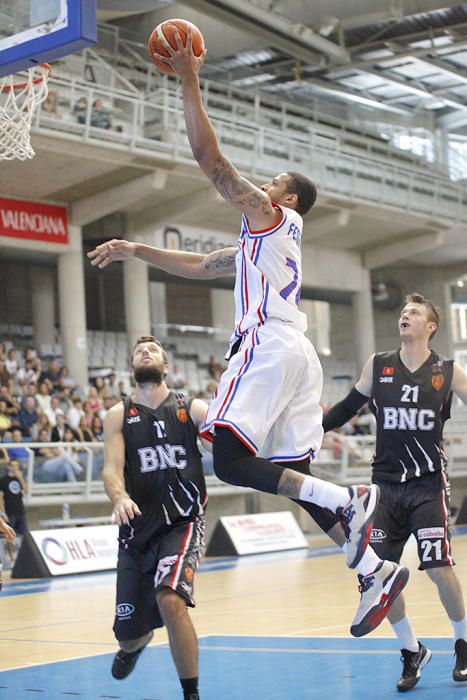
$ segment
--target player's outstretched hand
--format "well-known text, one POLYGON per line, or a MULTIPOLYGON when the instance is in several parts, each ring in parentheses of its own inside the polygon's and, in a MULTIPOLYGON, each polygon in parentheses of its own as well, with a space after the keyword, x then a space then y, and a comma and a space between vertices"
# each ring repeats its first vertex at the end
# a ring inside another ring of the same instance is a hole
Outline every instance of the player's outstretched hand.
POLYGON ((8 542, 9 541, 13 541, 16 537, 16 533, 14 529, 4 521, 0 519, 0 532, 2 532, 5 536, 8 542))
POLYGON ((136 503, 128 497, 125 497, 115 502, 112 514, 112 521, 119 525, 130 525, 129 521, 133 519, 136 516, 142 515, 141 511, 136 503))
POLYGON ((128 259, 134 256, 136 245, 128 241, 121 239, 113 239, 98 246, 94 249, 87 253, 92 265, 102 269, 106 268, 110 264, 115 261, 119 261, 128 259))
POLYGON ((193 73, 198 74, 204 62, 207 51, 205 49, 201 55, 197 56, 193 53, 192 42, 192 30, 188 27, 186 42, 184 47, 181 37, 175 27, 173 29, 173 36, 178 49, 174 49, 164 36, 162 32, 159 38, 164 47, 169 55, 167 58, 157 54, 157 59, 171 67, 181 78, 193 73))

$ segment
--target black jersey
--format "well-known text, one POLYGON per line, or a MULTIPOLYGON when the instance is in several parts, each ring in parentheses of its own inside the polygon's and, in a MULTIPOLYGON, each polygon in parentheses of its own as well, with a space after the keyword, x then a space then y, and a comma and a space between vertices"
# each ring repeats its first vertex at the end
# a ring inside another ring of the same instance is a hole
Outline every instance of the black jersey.
POLYGON ((0 479, 0 491, 3 491, 4 497, 4 502, 5 510, 8 516, 25 515, 25 510, 23 500, 23 493, 21 484, 18 477, 7 475, 0 479))
POLYGON ((119 538, 122 545, 143 551, 150 539, 165 527, 203 515, 207 500, 205 482, 200 454, 197 444, 197 429, 189 414, 189 407, 181 395, 171 392, 164 402, 155 410, 126 398, 124 405, 124 417, 123 432, 125 444, 125 484, 127 492, 140 508, 142 515, 134 518, 129 526, 121 526, 119 538))
POLYGON ((413 373, 402 363, 399 351, 375 354, 373 368, 373 380, 370 407, 377 420, 376 451, 372 462, 374 477, 389 481, 402 482, 433 472, 439 471, 445 466, 445 458, 441 445, 444 422, 450 417, 450 408, 452 397, 451 385, 453 373, 453 361, 444 359, 433 351, 426 362, 413 373))

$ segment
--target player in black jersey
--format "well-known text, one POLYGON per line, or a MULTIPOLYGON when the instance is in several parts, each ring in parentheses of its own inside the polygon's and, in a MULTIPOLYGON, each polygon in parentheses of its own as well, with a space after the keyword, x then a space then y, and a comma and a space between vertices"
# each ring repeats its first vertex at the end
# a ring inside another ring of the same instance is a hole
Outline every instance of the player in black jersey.
MULTIPOLYGON (((381 497, 374 521, 371 542, 374 549, 381 558, 399 562, 405 544, 412 533, 417 541, 421 569, 426 570, 430 578, 437 586, 440 598, 453 626, 456 661, 453 673, 454 681, 467 681, 467 623, 462 590, 453 569, 454 562, 451 554, 449 520, 449 486, 445 472, 446 460, 441 444, 444 421, 450 417, 450 405, 453 391, 467 405, 467 375, 457 363, 445 359, 430 349, 429 344, 439 325, 440 319, 437 307, 421 295, 416 293, 407 296, 399 320, 401 347, 398 351, 376 354, 369 358, 354 389, 324 416, 323 425, 325 432, 341 426, 354 415, 368 401, 377 423, 376 451, 372 461, 373 472, 372 481, 380 486, 381 497)), ((403 597, 399 596, 387 615, 402 646, 403 673, 397 685, 399 691, 410 690, 419 680, 421 670, 431 658, 431 651, 417 640, 406 614, 403 597)), ((366 606, 366 593, 371 583, 361 579, 361 608, 366 606)))
MULTIPOLYGON (((4 536, 9 543, 13 542, 16 537, 16 533, 14 529, 8 524, 4 518, 6 514, 2 511, 0 514, 0 536, 4 536)), ((2 590, 3 584, 3 563, 0 557, 0 591, 2 590)))
POLYGON ((126 678, 133 669, 140 654, 153 637, 153 629, 166 625, 172 655, 182 686, 185 700, 199 700, 198 685, 198 649, 197 636, 186 606, 193 607, 193 579, 198 566, 204 541, 204 515, 207 499, 200 453, 197 446, 198 429, 206 415, 207 405, 198 399, 190 401, 169 390, 165 382, 168 367, 166 354, 159 341, 150 335, 138 339, 132 353, 132 365, 136 386, 134 394, 110 409, 104 421, 105 444, 104 486, 113 506, 113 518, 120 527, 117 572, 117 600, 114 632, 121 648, 113 660, 112 675, 118 679, 126 678))

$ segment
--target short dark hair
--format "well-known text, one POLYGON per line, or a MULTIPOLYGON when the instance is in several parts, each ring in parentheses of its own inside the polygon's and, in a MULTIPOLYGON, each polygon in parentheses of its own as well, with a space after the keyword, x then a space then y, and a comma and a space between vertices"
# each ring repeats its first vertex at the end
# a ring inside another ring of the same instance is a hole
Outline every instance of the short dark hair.
POLYGON ((435 323, 437 327, 430 335, 429 340, 431 341, 437 330, 440 324, 441 320, 441 312, 439 307, 432 301, 428 299, 421 294, 416 292, 405 295, 405 303, 416 303, 422 305, 426 307, 428 311, 428 320, 435 323))
POLYGON ((287 171, 289 178, 287 187, 287 191, 293 194, 296 194, 298 199, 296 210, 301 216, 305 215, 313 206, 317 197, 317 191, 313 182, 308 178, 300 173, 287 171))
POLYGON ((133 364, 133 355, 136 348, 139 344, 153 342, 161 348, 164 362, 168 365, 168 356, 160 341, 156 337, 151 335, 146 336, 142 336, 137 339, 132 349, 131 354, 131 361, 133 364))

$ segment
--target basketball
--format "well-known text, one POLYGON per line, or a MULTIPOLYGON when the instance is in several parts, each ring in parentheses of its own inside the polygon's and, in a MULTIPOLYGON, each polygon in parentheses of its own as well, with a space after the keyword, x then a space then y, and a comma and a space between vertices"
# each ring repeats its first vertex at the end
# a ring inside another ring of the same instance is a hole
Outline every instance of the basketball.
POLYGON ((184 46, 186 46, 187 34, 189 27, 192 31, 192 42, 193 52, 195 56, 200 56, 204 50, 204 40, 200 31, 195 25, 188 21, 181 19, 171 19, 161 23, 154 29, 149 38, 148 43, 148 52, 149 56, 158 69, 165 73, 171 74, 176 72, 170 67, 158 60, 157 54, 166 57, 169 55, 163 45, 160 38, 162 34, 174 49, 178 48, 173 34, 174 27, 178 32, 184 46))

